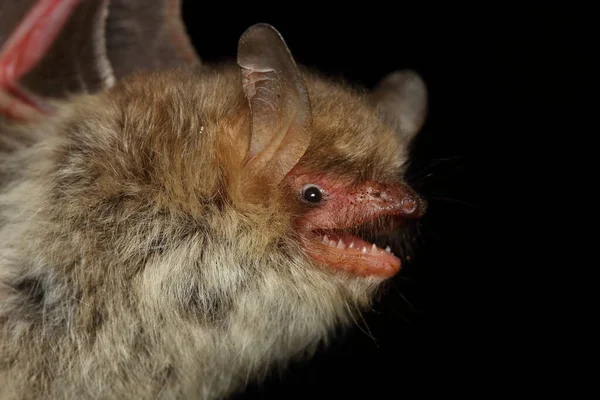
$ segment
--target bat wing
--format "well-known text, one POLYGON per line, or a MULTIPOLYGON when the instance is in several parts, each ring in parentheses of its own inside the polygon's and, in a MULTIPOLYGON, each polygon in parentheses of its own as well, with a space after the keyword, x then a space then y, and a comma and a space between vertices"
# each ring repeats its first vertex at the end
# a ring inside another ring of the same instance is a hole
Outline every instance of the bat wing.
MULTIPOLYGON (((39 61, 28 69, 19 80, 20 86, 40 96, 60 98, 73 93, 98 91, 110 86, 117 80, 139 69, 154 69, 185 63, 200 63, 199 59, 185 30, 180 11, 181 5, 180 0, 103 0, 85 1, 45 0, 0 0, 0 47, 19 30, 28 30, 23 21, 29 12, 40 3, 49 3, 50 8, 58 9, 65 3, 77 3, 69 14, 64 26, 56 28, 51 17, 38 23, 38 29, 45 31, 60 30, 39 61)), ((30 42, 49 40, 41 34, 30 42)), ((16 51, 27 52, 27 45, 23 46, 16 51)))
POLYGON ((117 79, 141 68, 155 69, 173 66, 183 63, 200 63, 199 58, 187 34, 181 15, 181 0, 111 0, 106 25, 106 44, 108 56, 117 79))

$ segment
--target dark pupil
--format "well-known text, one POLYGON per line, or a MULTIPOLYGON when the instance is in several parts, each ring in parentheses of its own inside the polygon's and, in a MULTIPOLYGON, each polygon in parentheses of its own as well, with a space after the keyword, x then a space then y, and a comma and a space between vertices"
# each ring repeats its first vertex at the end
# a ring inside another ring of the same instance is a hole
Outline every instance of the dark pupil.
POLYGON ((313 203, 317 203, 321 201, 322 195, 321 191, 316 187, 313 186, 306 189, 304 193, 304 198, 309 202, 313 203))

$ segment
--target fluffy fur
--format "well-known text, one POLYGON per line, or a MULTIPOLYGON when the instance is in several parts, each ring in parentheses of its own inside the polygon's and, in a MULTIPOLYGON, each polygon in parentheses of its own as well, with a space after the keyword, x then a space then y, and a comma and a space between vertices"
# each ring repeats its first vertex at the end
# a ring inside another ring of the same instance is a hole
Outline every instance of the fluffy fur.
MULTIPOLYGON (((239 179, 248 133, 248 111, 237 67, 213 69, 206 67, 132 75, 103 94, 81 96, 57 105, 57 113, 38 126, 0 126, 0 399, 221 398, 293 357, 309 354, 335 327, 352 321, 351 314, 367 307, 381 282, 374 278, 358 278, 312 265, 293 236, 293 221, 299 210, 295 196, 283 186, 275 189, 239 179)), ((342 174, 353 179, 375 178, 383 180, 400 177, 406 160, 406 145, 391 128, 383 124, 368 99, 368 95, 304 72, 312 105, 314 139, 299 165, 328 174, 342 174)))

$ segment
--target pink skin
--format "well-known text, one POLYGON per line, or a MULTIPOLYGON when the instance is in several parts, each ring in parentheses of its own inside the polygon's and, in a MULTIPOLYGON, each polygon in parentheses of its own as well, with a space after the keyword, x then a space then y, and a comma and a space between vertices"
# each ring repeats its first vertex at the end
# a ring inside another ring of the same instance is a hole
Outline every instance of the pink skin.
POLYGON ((313 184, 321 188, 323 195, 321 202, 306 211, 297 220, 297 229, 300 234, 302 245, 309 256, 319 263, 329 267, 343 270, 359 276, 375 276, 386 278, 395 275, 401 267, 401 260, 392 254, 378 248, 373 249, 372 244, 348 233, 337 233, 328 230, 351 228, 383 216, 390 216, 396 218, 418 218, 424 214, 427 204, 407 185, 401 182, 386 182, 366 181, 354 186, 347 181, 333 177, 305 172, 292 171, 287 179, 290 186, 299 194, 306 185, 313 184), (334 241, 338 246, 332 243, 326 244, 322 238, 327 234, 328 241, 334 241), (341 238, 343 245, 338 245, 341 238), (353 248, 348 248, 353 241, 353 248), (368 251, 361 250, 364 246, 368 251))
POLYGON ((26 15, 17 28, 4 44, 0 51, 0 113, 17 120, 30 120, 38 118, 46 111, 46 107, 39 101, 18 87, 16 82, 38 64, 51 46, 80 0, 39 0, 26 15))

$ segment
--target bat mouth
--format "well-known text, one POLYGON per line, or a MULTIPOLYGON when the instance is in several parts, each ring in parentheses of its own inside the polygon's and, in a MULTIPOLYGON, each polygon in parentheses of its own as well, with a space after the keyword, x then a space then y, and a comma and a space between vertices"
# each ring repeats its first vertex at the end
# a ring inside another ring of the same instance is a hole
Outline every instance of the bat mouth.
POLYGON ((427 202, 404 182, 389 182, 367 181, 351 184, 340 179, 331 182, 323 178, 300 175, 305 181, 293 182, 293 188, 305 188, 305 182, 316 182, 323 195, 314 202, 307 199, 304 203, 316 203, 311 205, 305 204, 299 213, 296 222, 301 244, 306 254, 321 266, 343 271, 355 276, 389 278, 398 273, 402 263, 401 258, 394 254, 393 250, 399 251, 404 257, 410 236, 407 228, 410 220, 419 219, 427 210, 427 202))
POLYGON ((387 278, 395 275, 401 269, 401 259, 394 254, 390 245, 394 243, 397 230, 405 223, 401 218, 379 217, 355 226, 341 229, 313 229, 304 241, 307 253, 317 262, 336 269, 340 269, 359 276, 375 276, 387 278))

